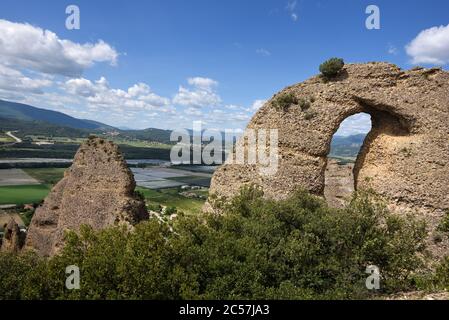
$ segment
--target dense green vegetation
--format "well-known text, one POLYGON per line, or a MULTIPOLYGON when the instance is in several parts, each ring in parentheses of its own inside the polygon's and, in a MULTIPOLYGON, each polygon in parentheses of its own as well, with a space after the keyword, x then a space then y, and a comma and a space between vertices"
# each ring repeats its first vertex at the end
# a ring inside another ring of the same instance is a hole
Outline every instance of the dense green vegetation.
POLYGON ((48 194, 50 190, 51 186, 49 185, 21 185, 17 186, 0 186, 0 204, 15 204, 19 205, 23 204, 38 203, 42 201, 48 194))
POLYGON ((337 76, 343 68, 344 66, 344 60, 340 58, 331 58, 320 65, 319 69, 322 75, 326 78, 331 78, 337 76))
POLYGON ((369 193, 359 193, 344 210, 331 209, 320 199, 303 192, 298 192, 289 199, 277 202, 263 199, 258 188, 249 187, 228 204, 215 200, 224 214, 180 217, 170 230, 169 226, 154 219, 138 224, 133 232, 121 226, 98 231, 84 226, 79 234, 68 232, 65 247, 59 256, 46 260, 27 253, 18 256, 0 254, 0 298, 5 299, 239 299, 318 299, 367 298, 375 294, 365 288, 366 266, 373 265, 379 266, 381 278, 381 294, 414 288, 414 277, 423 263, 424 240, 426 233, 424 224, 409 217, 393 216, 380 201, 369 193), (70 265, 78 265, 81 273, 81 290, 65 290, 65 268, 70 265))
POLYGON ((61 126, 48 123, 41 121, 32 120, 28 121, 6 118, 2 118, 0 115, 0 131, 18 131, 14 134, 21 138, 31 135, 40 135, 50 137, 56 136, 60 137, 81 138, 87 138, 91 131, 61 126))

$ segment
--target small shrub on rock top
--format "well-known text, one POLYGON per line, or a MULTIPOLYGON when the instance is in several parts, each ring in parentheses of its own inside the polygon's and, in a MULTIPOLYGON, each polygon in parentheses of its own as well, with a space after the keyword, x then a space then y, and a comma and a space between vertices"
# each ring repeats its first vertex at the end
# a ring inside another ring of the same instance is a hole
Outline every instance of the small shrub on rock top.
POLYGON ((320 65, 319 69, 322 75, 326 78, 331 78, 337 76, 344 66, 344 60, 339 58, 331 58, 320 65))
POLYGON ((274 98, 273 105, 278 111, 287 111, 290 106, 298 103, 298 99, 291 93, 282 93, 278 95, 274 98))
POLYGON ((308 110, 311 106, 312 102, 313 103, 311 99, 309 100, 303 98, 299 101, 299 105, 302 111, 308 110))
POLYGON ((449 236, 449 211, 446 211, 444 218, 441 221, 438 227, 438 230, 447 233, 449 236))

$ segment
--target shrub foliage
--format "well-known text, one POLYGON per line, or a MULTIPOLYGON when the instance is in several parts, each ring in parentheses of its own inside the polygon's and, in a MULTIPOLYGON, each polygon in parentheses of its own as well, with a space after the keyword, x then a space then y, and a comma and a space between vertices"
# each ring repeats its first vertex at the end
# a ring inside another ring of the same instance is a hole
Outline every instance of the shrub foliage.
POLYGON ((279 111, 287 111, 290 106, 294 104, 298 104, 298 99, 291 93, 281 93, 275 97, 272 103, 275 108, 279 111))
POLYGON ((344 60, 339 58, 331 58, 320 65, 319 69, 323 76, 327 78, 331 78, 336 76, 341 71, 344 66, 344 60))
POLYGON ((368 193, 359 193, 345 209, 330 209, 321 199, 300 190, 285 201, 264 200, 261 190, 247 186, 240 195, 222 206, 223 215, 181 216, 172 229, 154 219, 141 223, 132 231, 119 226, 99 231, 84 226, 79 233, 68 232, 65 247, 60 255, 46 260, 29 253, 18 255, 0 254, 0 299, 7 299, 320 299, 362 298, 373 294, 365 288, 367 265, 377 265, 381 271, 381 292, 405 289, 412 285, 412 275, 422 264, 421 254, 424 249, 425 225, 409 217, 403 218, 392 215, 381 202, 368 193), (70 265, 80 266, 81 290, 65 290, 65 268, 70 265))

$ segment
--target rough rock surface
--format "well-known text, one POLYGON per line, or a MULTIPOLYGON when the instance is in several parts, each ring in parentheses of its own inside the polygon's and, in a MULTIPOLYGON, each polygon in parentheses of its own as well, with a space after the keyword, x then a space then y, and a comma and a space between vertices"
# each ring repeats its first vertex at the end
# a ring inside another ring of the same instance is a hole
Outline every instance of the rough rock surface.
MULTIPOLYGON (((344 119, 354 114, 365 112, 371 115, 373 128, 367 137, 355 165, 354 174, 356 187, 369 186, 395 203, 413 208, 423 208, 434 210, 436 215, 442 216, 442 211, 449 208, 449 73, 438 69, 415 68, 406 72, 394 65, 386 63, 348 64, 337 78, 327 81, 318 76, 287 88, 281 92, 294 95, 298 100, 304 99, 311 102, 309 109, 303 110, 300 103, 291 105, 284 112, 273 107, 277 94, 257 112, 246 129, 279 129, 279 152, 280 156, 278 170, 274 176, 260 176, 257 165, 243 165, 226 163, 215 172, 211 186, 211 194, 226 198, 235 195, 243 184, 253 183, 260 185, 268 198, 283 199, 300 186, 317 195, 323 195, 325 183, 325 170, 332 137, 344 119)), ((244 139, 240 139, 239 145, 245 144, 244 139)))
POLYGON ((9 222, 4 226, 4 235, 1 246, 1 252, 8 252, 15 253, 19 252, 23 245, 24 239, 18 225, 12 217, 9 222))
POLYGON ((135 182, 134 178, 117 146, 111 142, 96 138, 89 138, 80 148, 75 156, 73 164, 65 173, 64 177, 52 190, 41 207, 37 209, 30 226, 25 246, 35 250, 43 256, 51 256, 58 252, 62 245, 65 231, 69 229, 77 231, 81 225, 89 225, 95 229, 99 229, 116 224, 125 224, 131 226, 148 217, 144 201, 139 199, 135 194, 135 182))
POLYGON ((329 159, 325 174, 325 183, 324 196, 327 202, 331 207, 338 208, 344 207, 344 206, 351 198, 351 196, 354 191, 354 186, 353 171, 354 165, 350 163, 348 164, 339 164, 337 160, 333 159, 329 159))

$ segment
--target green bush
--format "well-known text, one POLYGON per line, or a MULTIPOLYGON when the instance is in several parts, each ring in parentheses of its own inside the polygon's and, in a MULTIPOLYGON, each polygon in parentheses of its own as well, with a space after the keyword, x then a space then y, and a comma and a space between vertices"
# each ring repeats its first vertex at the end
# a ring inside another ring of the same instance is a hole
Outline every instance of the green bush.
POLYGON ((436 286, 442 289, 449 290, 449 256, 446 256, 438 266, 436 272, 435 276, 435 280, 436 286))
POLYGON ((302 98, 299 102, 299 105, 302 111, 308 110, 311 106, 311 100, 303 99, 302 98))
POLYGON ((322 199, 301 191, 282 201, 265 200, 259 188, 247 187, 232 201, 222 203, 223 215, 210 214, 181 217, 171 228, 155 219, 138 224, 133 232, 123 226, 97 231, 84 226, 79 233, 67 233, 66 244, 60 255, 46 261, 31 255, 0 255, 0 298, 5 299, 195 299, 321 299, 364 298, 372 294, 365 288, 366 268, 369 264, 380 267, 382 292, 406 289, 412 287, 412 274, 423 265, 421 255, 424 249, 425 226, 411 217, 401 218, 390 214, 384 205, 369 193, 359 193, 344 210, 330 209, 322 199), (64 290, 65 269, 69 265, 78 265, 81 273, 81 290, 64 290))
POLYGON ((442 232, 448 233, 449 236, 449 211, 446 211, 445 215, 441 221, 438 227, 438 230, 442 232))
POLYGON ((177 209, 177 208, 173 206, 168 206, 170 207, 166 207, 164 213, 164 214, 169 215, 176 214, 178 210, 177 209))
POLYGON ((304 116, 304 117, 306 120, 310 120, 314 118, 316 116, 316 112, 312 111, 307 111, 304 116))
POLYGON ((344 66, 344 60, 339 58, 331 58, 320 65, 319 69, 323 76, 327 78, 331 78, 336 76, 341 71, 344 66))
POLYGON ((272 103, 275 108, 279 111, 287 111, 290 106, 298 103, 298 99, 291 93, 281 93, 275 97, 272 103))
POLYGON ((148 210, 160 213, 162 212, 162 206, 160 204, 154 203, 150 203, 146 205, 148 210))

